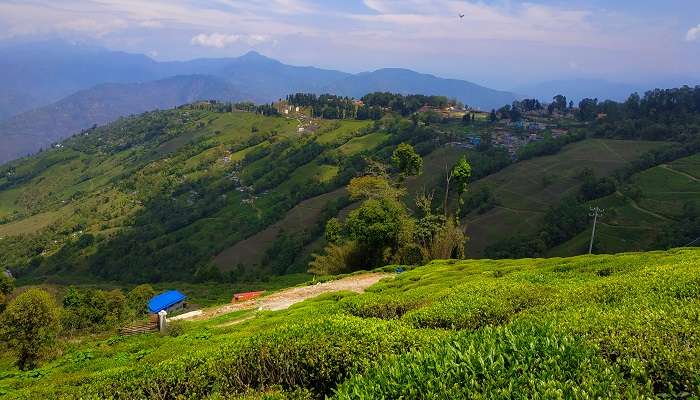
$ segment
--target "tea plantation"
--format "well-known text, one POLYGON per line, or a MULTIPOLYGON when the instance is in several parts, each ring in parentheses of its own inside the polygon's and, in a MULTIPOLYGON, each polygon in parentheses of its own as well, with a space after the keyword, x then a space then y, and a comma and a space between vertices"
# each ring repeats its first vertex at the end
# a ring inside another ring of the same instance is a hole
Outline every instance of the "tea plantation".
POLYGON ((287 310, 275 312, 240 311, 207 321, 183 323, 166 336, 154 334, 134 337, 80 337, 63 340, 58 350, 35 370, 23 373, 15 369, 8 354, 0 356, 0 392, 8 399, 66 398, 71 399, 156 399, 233 398, 268 399, 361 398, 491 399, 530 398, 546 399, 639 398, 696 398, 700 397, 700 249, 676 249, 671 251, 549 259, 436 261, 383 280, 363 294, 334 293, 300 303, 287 310))

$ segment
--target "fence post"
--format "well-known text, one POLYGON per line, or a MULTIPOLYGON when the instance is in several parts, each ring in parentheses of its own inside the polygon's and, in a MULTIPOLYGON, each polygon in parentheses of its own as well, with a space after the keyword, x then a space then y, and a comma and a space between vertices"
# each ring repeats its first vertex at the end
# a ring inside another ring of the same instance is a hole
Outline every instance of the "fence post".
POLYGON ((164 310, 162 310, 158 312, 158 324, 159 330, 161 333, 165 333, 167 328, 167 312, 164 310))

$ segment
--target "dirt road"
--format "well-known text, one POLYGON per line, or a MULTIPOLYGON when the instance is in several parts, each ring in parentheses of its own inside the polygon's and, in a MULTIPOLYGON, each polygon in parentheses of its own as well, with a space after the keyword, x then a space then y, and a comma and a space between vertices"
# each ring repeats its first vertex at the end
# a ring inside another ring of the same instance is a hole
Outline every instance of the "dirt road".
POLYGON ((258 299, 239 303, 227 304, 222 306, 206 309, 200 314, 186 319, 200 320, 209 319, 236 311, 249 309, 266 310, 276 311, 285 309, 298 302, 326 293, 340 291, 350 291, 361 293, 368 287, 387 277, 392 276, 392 274, 380 273, 367 273, 318 284, 301 287, 297 287, 286 289, 258 299))

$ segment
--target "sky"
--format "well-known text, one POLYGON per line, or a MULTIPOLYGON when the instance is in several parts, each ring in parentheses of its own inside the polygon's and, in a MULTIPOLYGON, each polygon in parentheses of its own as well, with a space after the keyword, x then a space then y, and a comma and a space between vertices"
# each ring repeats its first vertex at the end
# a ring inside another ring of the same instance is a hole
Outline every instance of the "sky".
POLYGON ((59 38, 129 52, 146 54, 157 60, 184 60, 203 57, 232 57, 253 50, 292 65, 310 65, 352 72, 360 72, 386 67, 402 67, 446 77, 464 79, 501 89, 509 89, 542 81, 577 78, 598 79, 628 83, 658 82, 700 78, 700 0, 491 0, 71 0, 0 0, 0 41, 27 41, 59 38))

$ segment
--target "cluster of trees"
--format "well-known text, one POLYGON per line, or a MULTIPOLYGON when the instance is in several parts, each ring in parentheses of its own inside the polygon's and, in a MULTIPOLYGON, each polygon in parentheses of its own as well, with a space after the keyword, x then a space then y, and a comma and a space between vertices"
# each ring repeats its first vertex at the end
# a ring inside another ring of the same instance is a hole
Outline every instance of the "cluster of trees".
MULTIPOLYGON (((314 254, 314 259, 309 265, 309 271, 316 274, 335 274, 389 263, 408 264, 418 264, 434 258, 458 258, 463 256, 466 238, 455 217, 448 214, 446 202, 442 213, 435 213, 432 194, 419 195, 415 201, 420 214, 414 217, 403 202, 406 192, 402 184, 404 177, 418 175, 422 172, 423 161, 410 144, 402 143, 394 151, 391 158, 391 170, 379 162, 371 162, 364 176, 352 179, 348 186, 350 198, 362 202, 359 208, 352 211, 344 222, 332 217, 326 224, 325 237, 328 243, 323 254, 314 254)), ((446 195, 452 188, 460 194, 465 190, 471 170, 467 161, 463 159, 446 173, 446 195)))
POLYGON ((96 331, 113 328, 127 321, 139 319, 147 314, 146 302, 156 294, 154 290, 150 285, 145 284, 137 286, 126 294, 120 289, 109 290, 87 289, 70 287, 64 296, 62 301, 61 324, 64 331, 70 331, 91 330, 96 331))
POLYGON ((327 119, 344 119, 379 120, 388 112, 396 113, 402 116, 408 116, 418 111, 421 107, 426 106, 437 108, 442 108, 452 105, 463 105, 456 100, 451 100, 444 96, 408 95, 397 94, 388 92, 374 92, 363 96, 358 103, 351 98, 327 94, 317 95, 309 93, 299 93, 287 96, 286 101, 293 106, 306 107, 311 110, 312 116, 327 119))
POLYGON ((550 137, 540 141, 532 142, 518 149, 517 156, 519 160, 525 160, 540 156, 556 154, 564 147, 569 144, 586 139, 586 133, 583 131, 575 131, 575 132, 555 138, 550 137))
POLYGON ((538 99, 524 99, 519 101, 517 100, 512 102, 512 104, 507 104, 497 110, 492 109, 490 118, 491 122, 496 122, 500 116, 501 119, 508 119, 512 121, 521 121, 524 113, 541 110, 544 108, 538 99))
POLYGON ((676 223, 671 224, 664 229, 657 239, 654 248, 665 249, 683 246, 700 246, 700 207, 697 202, 688 201, 684 205, 682 214, 676 223))
POLYGON ((595 124, 594 131, 595 136, 612 138, 633 139, 662 140, 685 142, 697 139, 700 132, 700 86, 692 88, 686 86, 681 88, 647 91, 642 98, 637 93, 633 94, 624 102, 620 103, 612 101, 598 102, 594 99, 584 99, 580 105, 579 117, 583 120, 593 120, 598 115, 604 116, 595 124))
POLYGON ((110 291, 70 288, 62 300, 62 306, 59 306, 53 296, 44 290, 34 288, 24 291, 6 305, 4 299, 13 289, 13 279, 4 275, 0 280, 0 292, 3 300, 0 311, 0 341, 16 355, 18 367, 22 370, 33 369, 44 354, 51 348, 59 334, 77 330, 97 331, 114 328, 117 324, 141 318, 147 314, 146 303, 156 293, 149 285, 141 285, 134 288, 126 294, 118 289, 110 291))
POLYGON ((567 103, 567 97, 560 94, 553 97, 553 101, 547 107, 548 113, 552 115, 555 111, 561 114, 565 114, 573 109, 573 101, 567 103))
MULTIPOLYGON (((576 195, 566 197, 556 206, 550 207, 545 215, 543 225, 537 234, 528 236, 516 236, 505 239, 487 248, 484 254, 490 258, 522 258, 543 256, 547 250, 567 241, 583 231, 589 226, 589 220, 587 202, 610 195, 617 190, 618 182, 614 179, 609 177, 597 178, 593 170, 585 168, 577 175, 582 183, 576 195)), ((490 200, 485 194, 475 200, 485 202, 490 200)))
POLYGON ((444 108, 451 105, 462 105, 456 100, 451 100, 444 96, 409 95, 405 95, 386 92, 376 92, 365 95, 361 99, 365 107, 377 107, 383 109, 389 109, 403 116, 407 116, 414 113, 424 106, 439 108, 444 108))
POLYGON ((485 255, 489 258, 526 258, 543 256, 547 250, 568 240, 583 231, 588 225, 588 210, 577 197, 568 197, 561 201, 559 205, 549 208, 545 215, 543 225, 537 234, 514 236, 500 241, 486 248, 485 255))
MULTIPOLYGON (((318 95, 310 93, 295 93, 297 94, 289 95, 285 98, 290 105, 309 108, 313 117, 328 119, 353 119, 358 117, 358 108, 352 98, 326 94, 318 95)), ((359 118, 362 119, 369 119, 367 118, 359 118)))

